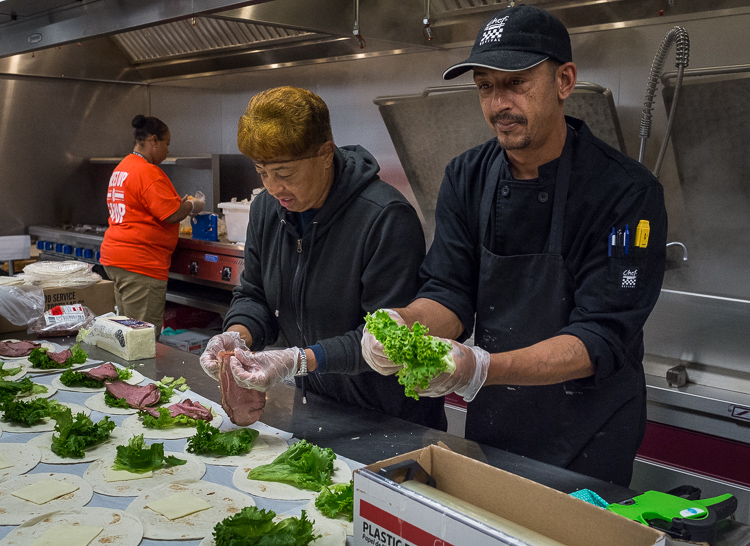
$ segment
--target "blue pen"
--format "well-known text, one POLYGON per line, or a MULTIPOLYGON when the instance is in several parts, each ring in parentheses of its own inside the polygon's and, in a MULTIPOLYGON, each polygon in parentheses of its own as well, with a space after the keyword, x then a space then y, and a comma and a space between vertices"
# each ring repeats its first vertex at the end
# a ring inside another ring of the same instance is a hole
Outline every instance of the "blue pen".
POLYGON ((615 228, 613 227, 610 235, 608 239, 608 256, 611 257, 612 255, 612 251, 613 247, 616 247, 616 235, 615 228))
POLYGON ((624 233, 624 254, 628 256, 629 238, 629 227, 627 224, 624 233))

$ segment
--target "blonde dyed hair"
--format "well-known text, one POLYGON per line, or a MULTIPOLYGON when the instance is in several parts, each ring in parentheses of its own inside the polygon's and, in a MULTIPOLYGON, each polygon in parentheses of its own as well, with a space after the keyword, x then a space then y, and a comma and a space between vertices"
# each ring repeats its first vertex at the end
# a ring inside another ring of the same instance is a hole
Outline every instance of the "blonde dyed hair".
POLYGON ((284 158, 300 158, 316 152, 325 142, 333 141, 328 107, 320 97, 305 89, 287 86, 271 89, 261 92, 252 97, 245 112, 239 119, 237 141, 240 152, 257 162, 270 162, 275 159, 284 158))

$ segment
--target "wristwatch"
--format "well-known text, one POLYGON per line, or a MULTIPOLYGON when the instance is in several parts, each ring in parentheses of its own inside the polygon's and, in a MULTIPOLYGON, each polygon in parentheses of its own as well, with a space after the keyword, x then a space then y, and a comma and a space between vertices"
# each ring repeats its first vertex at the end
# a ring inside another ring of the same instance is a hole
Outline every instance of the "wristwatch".
POLYGON ((300 377, 307 376, 308 372, 307 363, 307 359, 306 354, 304 349, 300 348, 299 351, 299 362, 297 370, 295 373, 295 376, 300 377))

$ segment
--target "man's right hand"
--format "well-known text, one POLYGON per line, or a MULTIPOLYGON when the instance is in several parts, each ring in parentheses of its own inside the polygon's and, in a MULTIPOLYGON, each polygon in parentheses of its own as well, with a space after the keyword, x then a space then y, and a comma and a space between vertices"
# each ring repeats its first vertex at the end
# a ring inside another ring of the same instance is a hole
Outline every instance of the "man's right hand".
POLYGON ((209 376, 218 381, 219 375, 219 353, 223 351, 233 351, 237 348, 247 351, 249 350, 245 342, 238 331, 228 331, 212 337, 207 344, 206 349, 200 357, 200 362, 203 369, 209 376))
MULTIPOLYGON (((372 369, 382 375, 386 376, 394 374, 403 366, 395 364, 385 355, 383 346, 368 330, 366 326, 363 331, 363 336, 361 342, 362 355, 365 360, 372 369)), ((400 325, 404 325, 405 322, 398 312, 390 309, 382 309, 382 311, 386 311, 390 317, 400 325)))

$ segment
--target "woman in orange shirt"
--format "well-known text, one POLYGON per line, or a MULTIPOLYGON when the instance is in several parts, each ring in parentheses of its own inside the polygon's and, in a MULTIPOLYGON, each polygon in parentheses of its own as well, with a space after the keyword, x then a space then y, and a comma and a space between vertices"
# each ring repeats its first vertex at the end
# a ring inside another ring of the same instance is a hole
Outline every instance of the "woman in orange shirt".
POLYGON ((188 216, 199 213, 204 207, 204 200, 180 198, 169 178, 159 166, 168 156, 171 136, 168 126, 156 117, 137 115, 132 122, 135 139, 134 151, 121 161, 111 176, 107 194, 107 205, 109 209, 109 224, 101 249, 101 261, 108 277, 115 282, 115 299, 119 314, 154 324, 157 340, 161 329, 165 304, 168 274, 172 254, 178 242, 179 222, 188 216))

